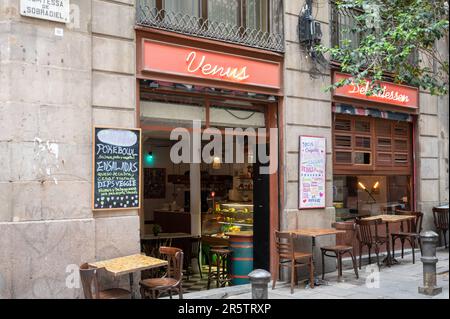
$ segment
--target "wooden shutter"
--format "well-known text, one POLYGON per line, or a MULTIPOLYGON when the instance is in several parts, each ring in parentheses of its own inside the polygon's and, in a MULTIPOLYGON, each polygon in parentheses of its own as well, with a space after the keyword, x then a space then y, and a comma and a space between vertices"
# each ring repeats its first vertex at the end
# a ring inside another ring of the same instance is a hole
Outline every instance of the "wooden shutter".
POLYGON ((336 172, 362 172, 373 174, 377 172, 409 175, 412 167, 412 131, 410 123, 394 121, 384 119, 336 114, 333 126, 334 163, 336 172))

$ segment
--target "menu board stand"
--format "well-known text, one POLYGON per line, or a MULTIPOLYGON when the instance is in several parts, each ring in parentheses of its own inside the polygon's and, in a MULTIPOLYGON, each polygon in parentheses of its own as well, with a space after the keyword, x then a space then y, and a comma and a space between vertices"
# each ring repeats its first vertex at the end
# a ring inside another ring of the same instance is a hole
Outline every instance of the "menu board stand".
POLYGON ((94 211, 109 210, 116 210, 141 209, 141 198, 140 194, 141 182, 141 129, 130 129, 103 127, 94 127, 93 132, 93 155, 92 208, 94 211))
POLYGON ((299 210, 314 209, 324 209, 326 206, 326 138, 322 137, 306 136, 300 136, 299 155, 299 210))

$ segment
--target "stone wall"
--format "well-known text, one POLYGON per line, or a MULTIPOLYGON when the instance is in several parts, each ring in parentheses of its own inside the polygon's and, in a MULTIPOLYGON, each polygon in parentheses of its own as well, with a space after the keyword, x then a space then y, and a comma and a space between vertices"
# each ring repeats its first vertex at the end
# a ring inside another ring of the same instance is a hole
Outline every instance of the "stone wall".
MULTIPOLYGON (((324 87, 330 84, 330 72, 326 69, 316 69, 317 65, 311 61, 301 47, 298 38, 298 20, 301 9, 305 4, 305 0, 284 1, 285 13, 284 17, 286 46, 284 79, 285 83, 284 125, 285 147, 284 161, 285 167, 283 174, 285 182, 285 194, 282 200, 281 223, 281 230, 309 228, 330 228, 335 219, 335 211, 333 205, 332 181, 333 177, 332 156, 332 121, 331 94, 323 91, 324 87), (326 209, 298 211, 298 189, 299 173, 298 169, 299 151, 299 139, 301 135, 325 136, 327 144, 326 209)), ((328 44, 330 37, 328 16, 329 11, 328 0, 314 1, 313 12, 314 17, 322 23, 323 42, 328 44)), ((317 247, 333 244, 334 235, 317 239, 317 247)), ((298 244, 301 251, 311 251, 311 239, 301 239, 298 244)), ((317 272, 321 272, 321 262, 320 249, 316 247, 315 254, 317 272)), ((327 270, 334 269, 335 260, 330 259, 327 263, 327 270)))
POLYGON ((80 263, 130 254, 139 252, 139 219, 137 211, 94 214, 91 209, 92 145, 92 125, 132 127, 136 126, 135 101, 135 86, 134 1, 99 1, 71 0, 72 21, 67 25, 19 16, 19 0, 3 0, 0 6, 0 203, 0 298, 79 298, 83 290, 69 288, 74 270, 80 263), (55 34, 55 28, 62 28, 64 33, 61 37, 55 34))
MULTIPOLYGON (((418 139, 416 156, 417 160, 417 183, 416 190, 417 196, 418 210, 425 214, 423 226, 425 230, 434 229, 433 220, 432 207, 444 204, 448 204, 449 200, 449 101, 448 96, 439 97, 433 96, 426 92, 420 92, 420 114, 418 120, 417 131, 416 136, 418 139)), ((448 56, 448 37, 437 44, 442 56, 448 56)))

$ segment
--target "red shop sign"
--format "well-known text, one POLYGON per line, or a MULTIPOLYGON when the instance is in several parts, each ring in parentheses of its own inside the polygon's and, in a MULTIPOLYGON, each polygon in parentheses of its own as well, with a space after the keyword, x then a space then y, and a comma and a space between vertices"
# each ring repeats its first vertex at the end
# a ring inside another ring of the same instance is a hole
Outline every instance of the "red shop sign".
POLYGON ((144 54, 144 71, 156 72, 175 75, 216 80, 255 86, 270 88, 279 89, 281 81, 280 76, 280 63, 256 59, 235 55, 177 45, 148 40, 143 40, 144 54))
MULTIPOLYGON (((369 88, 370 83, 368 80, 365 85, 357 85, 353 84, 339 88, 334 91, 334 96, 342 97, 346 97, 382 103, 411 108, 418 108, 418 98, 419 92, 417 88, 395 84, 388 82, 380 82, 383 92, 369 96, 365 95, 369 88)), ((352 76, 342 73, 334 73, 334 80, 335 83, 341 80, 350 78, 352 76)))

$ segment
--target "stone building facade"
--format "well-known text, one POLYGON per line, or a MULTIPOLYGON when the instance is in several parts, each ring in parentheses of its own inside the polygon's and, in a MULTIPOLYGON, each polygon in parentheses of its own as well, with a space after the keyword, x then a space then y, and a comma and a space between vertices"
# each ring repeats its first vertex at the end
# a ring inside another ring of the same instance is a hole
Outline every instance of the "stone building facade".
MULTIPOLYGON (((91 207, 92 152, 92 129, 94 125, 137 128, 136 100, 137 96, 136 65, 135 0, 70 0, 72 21, 67 25, 20 16, 18 0, 3 0, 0 4, 0 298, 79 298, 83 293, 72 277, 80 263, 139 253, 141 221, 137 210, 108 213, 92 212, 91 207)), ((284 33, 285 37, 284 92, 282 119, 283 144, 280 195, 280 229, 327 228, 336 219, 333 205, 332 116, 331 94, 322 91, 331 81, 329 70, 317 72, 299 45, 297 23, 304 0, 284 0, 284 33), (327 201, 325 209, 299 212, 298 207, 298 139, 299 135, 319 135, 327 137, 327 201)), ((424 228, 432 228, 431 207, 448 201, 448 97, 434 97, 421 91, 415 155, 417 205, 426 215, 424 228)), ((314 0, 315 19, 322 24, 323 42, 330 42, 330 8, 327 0, 314 0)), ((326 238, 318 240, 318 246, 333 242, 326 238)), ((441 47, 443 51, 448 50, 448 42, 441 47)), ((301 246, 310 247, 306 240, 301 246)))

